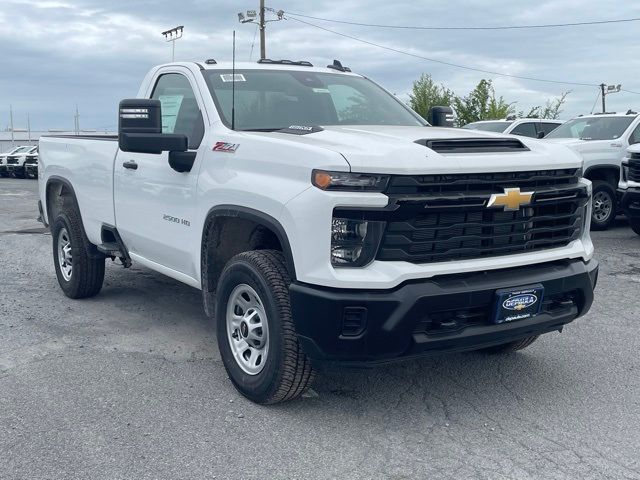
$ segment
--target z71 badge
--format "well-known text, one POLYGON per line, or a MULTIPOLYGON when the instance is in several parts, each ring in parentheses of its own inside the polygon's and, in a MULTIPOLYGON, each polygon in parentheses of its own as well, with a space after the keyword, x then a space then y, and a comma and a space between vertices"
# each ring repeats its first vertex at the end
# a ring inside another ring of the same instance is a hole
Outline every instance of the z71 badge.
POLYGON ((236 144, 224 142, 216 142, 212 150, 217 152, 234 153, 239 148, 240 144, 236 144))

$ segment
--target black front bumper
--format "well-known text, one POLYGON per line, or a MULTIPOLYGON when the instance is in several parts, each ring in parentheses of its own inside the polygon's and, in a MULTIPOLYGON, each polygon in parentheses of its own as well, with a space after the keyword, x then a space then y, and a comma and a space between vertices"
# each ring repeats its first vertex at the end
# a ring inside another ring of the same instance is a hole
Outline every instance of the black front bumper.
POLYGON ((620 202, 621 207, 628 218, 640 219, 640 188, 629 188, 625 190, 619 190, 620 202))
POLYGON ((598 273, 598 261, 573 260, 502 270, 443 276, 425 280, 407 282, 392 290, 353 290, 322 288, 300 283, 291 284, 290 291, 293 317, 299 339, 305 351, 315 364, 334 364, 367 365, 443 352, 475 350, 557 330, 586 313, 591 306, 598 273), (545 289, 542 311, 535 317, 510 323, 496 324, 492 323, 496 289, 516 287, 542 283, 545 289))

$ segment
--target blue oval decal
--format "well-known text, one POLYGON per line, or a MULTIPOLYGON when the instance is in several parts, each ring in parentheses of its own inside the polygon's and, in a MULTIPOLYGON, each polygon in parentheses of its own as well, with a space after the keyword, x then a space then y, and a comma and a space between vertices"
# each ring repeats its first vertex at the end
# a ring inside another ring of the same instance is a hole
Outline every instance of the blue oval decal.
POLYGON ((524 294, 511 297, 507 299, 503 302, 503 308, 514 311, 522 310, 537 303, 538 299, 537 295, 529 294, 524 294))

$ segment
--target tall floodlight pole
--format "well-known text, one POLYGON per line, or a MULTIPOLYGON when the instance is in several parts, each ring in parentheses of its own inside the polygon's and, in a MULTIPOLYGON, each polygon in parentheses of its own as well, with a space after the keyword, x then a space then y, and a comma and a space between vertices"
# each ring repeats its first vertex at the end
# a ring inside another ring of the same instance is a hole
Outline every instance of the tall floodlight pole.
POLYGON ((175 61, 175 41, 183 37, 183 32, 184 26, 179 26, 172 29, 162 32, 162 34, 165 38, 165 42, 172 42, 172 62, 175 61))
POLYGON ((266 58, 266 23, 281 20, 284 18, 284 12, 281 10, 276 12, 275 10, 265 7, 265 3, 264 0, 260 0, 259 12, 252 10, 248 10, 245 12, 238 13, 238 18, 240 23, 250 23, 258 25, 260 32, 260 45, 261 59, 266 58), (276 13, 277 18, 270 20, 266 19, 265 14, 267 10, 276 13))

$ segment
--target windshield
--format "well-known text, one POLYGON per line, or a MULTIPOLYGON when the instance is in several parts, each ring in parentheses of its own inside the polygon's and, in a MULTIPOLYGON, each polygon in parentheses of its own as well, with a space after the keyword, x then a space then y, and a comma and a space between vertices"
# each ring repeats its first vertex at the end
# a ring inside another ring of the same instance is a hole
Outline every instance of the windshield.
POLYGON ((612 140, 621 137, 634 119, 634 117, 628 116, 606 116, 601 117, 589 117, 577 118, 569 121, 558 127, 548 134, 546 138, 572 138, 586 140, 612 140))
MULTIPOLYGON (((276 130, 296 126, 367 125, 423 126, 428 124, 398 100, 368 79, 352 75, 280 70, 235 70, 235 129, 240 130, 276 130)), ((231 127, 232 79, 231 70, 204 70, 203 74, 225 125, 231 127)))
POLYGON ((18 147, 7 153, 10 155, 24 153, 32 149, 34 147, 28 146, 20 146, 22 147, 18 147))
POLYGON ((503 133, 513 122, 507 121, 497 121, 493 122, 476 122, 468 124, 462 127, 463 129, 479 130, 499 133, 503 133))

